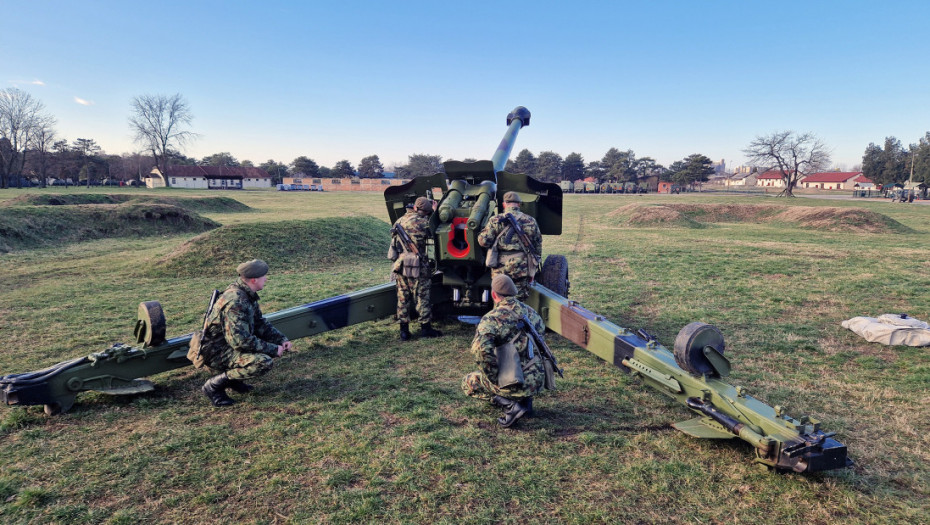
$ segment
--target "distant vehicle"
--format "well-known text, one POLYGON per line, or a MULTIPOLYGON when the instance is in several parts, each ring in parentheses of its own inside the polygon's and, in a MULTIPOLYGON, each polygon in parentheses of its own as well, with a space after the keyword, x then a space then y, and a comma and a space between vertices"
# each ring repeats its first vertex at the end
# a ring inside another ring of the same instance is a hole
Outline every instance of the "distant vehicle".
POLYGON ((561 181, 560 180, 559 185, 564 194, 565 193, 569 193, 573 192, 573 187, 574 185, 572 181, 561 181))

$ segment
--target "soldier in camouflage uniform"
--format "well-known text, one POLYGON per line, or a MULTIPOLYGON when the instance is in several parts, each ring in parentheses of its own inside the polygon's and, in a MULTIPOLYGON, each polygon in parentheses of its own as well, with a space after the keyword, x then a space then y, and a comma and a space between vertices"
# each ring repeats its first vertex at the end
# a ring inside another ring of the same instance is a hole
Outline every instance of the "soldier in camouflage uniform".
POLYGON ((517 193, 511 191, 504 194, 504 213, 493 216, 478 236, 478 244, 487 249, 491 249, 497 242, 498 254, 498 266, 492 268, 492 278, 498 275, 508 275, 518 288, 517 299, 524 302, 528 297, 528 286, 533 280, 539 262, 541 258, 542 238, 537 222, 533 217, 520 211, 521 199, 517 193), (529 254, 514 229, 505 218, 506 213, 512 215, 530 240, 532 245, 529 254), (530 255, 535 259, 531 262, 530 255))
POLYGON ((268 266, 263 260, 253 260, 237 266, 238 280, 229 286, 217 300, 206 320, 201 349, 205 364, 217 374, 205 383, 202 389, 214 406, 226 406, 235 403, 226 393, 226 389, 230 388, 239 393, 247 393, 254 388, 241 380, 265 375, 272 367, 272 358, 281 356, 292 349, 292 343, 279 331, 266 321, 259 307, 257 292, 263 289, 267 280, 268 266))
POLYGON ((432 313, 430 292, 432 276, 427 257, 427 240, 430 234, 429 216, 433 211, 433 202, 425 197, 418 197, 412 209, 396 221, 388 257, 395 262, 393 270, 396 274, 397 302, 397 318, 400 325, 400 340, 405 341, 411 337, 409 327, 411 310, 415 305, 421 327, 421 337, 439 337, 443 334, 431 326, 432 313), (415 245, 420 257, 413 254, 404 244, 396 231, 397 226, 402 227, 415 245))
POLYGON ((487 401, 505 410, 497 422, 506 429, 522 416, 533 414, 533 398, 545 385, 545 372, 542 358, 537 351, 531 359, 528 349, 529 335, 520 328, 520 321, 525 314, 539 334, 543 334, 545 328, 542 319, 533 309, 516 299, 517 288, 507 275, 499 275, 492 279, 492 298, 496 307, 483 316, 477 328, 471 347, 480 371, 465 375, 461 387, 466 395, 487 401), (500 389, 498 385, 498 365, 496 348, 512 341, 518 351, 524 376, 523 384, 500 389))

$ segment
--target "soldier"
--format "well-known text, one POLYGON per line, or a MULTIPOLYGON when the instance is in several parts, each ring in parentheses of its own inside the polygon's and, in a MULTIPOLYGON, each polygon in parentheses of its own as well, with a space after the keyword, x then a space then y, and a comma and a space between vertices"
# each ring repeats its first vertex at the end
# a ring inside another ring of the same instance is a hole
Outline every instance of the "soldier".
POLYGON ((478 325, 471 348, 480 370, 465 376, 461 386, 466 395, 488 401, 493 405, 505 409, 502 415, 497 421, 502 427, 508 428, 524 415, 531 415, 533 411, 533 396, 543 388, 545 381, 545 371, 541 356, 536 351, 531 358, 528 334, 520 328, 520 321, 525 314, 539 334, 543 334, 545 328, 542 319, 533 309, 516 298, 517 288, 507 275, 499 275, 493 278, 491 295, 495 306, 491 311, 484 315, 478 325), (499 367, 496 348, 511 342, 516 348, 523 373, 523 383, 502 388, 498 384, 499 367))
POLYGON ((267 281, 268 265, 263 261, 255 259, 241 264, 237 267, 239 278, 218 298, 206 320, 201 350, 205 363, 214 373, 220 372, 205 383, 201 389, 215 407, 231 405, 235 402, 226 394, 226 389, 230 388, 239 393, 248 393, 254 388, 241 380, 262 376, 271 370, 273 357, 279 357, 292 349, 292 343, 264 318, 259 307, 257 292, 263 289, 267 281))
POLYGON ((517 298, 524 302, 528 297, 528 286, 533 280, 541 257, 542 239, 538 224, 534 218, 520 211, 522 200, 516 192, 511 191, 504 194, 504 213, 493 216, 479 235, 478 242, 482 247, 490 250, 497 244, 498 256, 497 264, 492 266, 492 278, 498 275, 507 275, 512 279, 518 289, 517 298), (525 247, 517 233, 506 218, 508 214, 513 216, 531 242, 532 246, 525 247))
POLYGON ((395 262, 393 270, 396 274, 397 302, 397 318, 400 325, 400 341, 407 341, 411 335, 409 330, 410 310, 415 306, 418 314, 421 328, 420 334, 424 337, 439 337, 443 334, 431 326, 432 311, 430 293, 432 274, 428 263, 426 244, 430 234, 428 217, 433 211, 433 202, 425 197, 418 197, 412 208, 395 222, 389 253, 389 258, 395 262), (415 247, 416 253, 403 241, 399 228, 403 230, 415 247))

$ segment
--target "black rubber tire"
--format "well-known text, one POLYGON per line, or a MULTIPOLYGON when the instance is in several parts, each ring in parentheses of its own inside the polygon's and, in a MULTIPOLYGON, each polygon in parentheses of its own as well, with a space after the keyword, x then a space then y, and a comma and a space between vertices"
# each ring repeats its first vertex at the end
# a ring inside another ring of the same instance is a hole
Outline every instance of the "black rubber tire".
POLYGON ((568 263, 566 257, 562 255, 548 255, 545 260, 541 270, 536 279, 539 283, 562 297, 568 297, 570 285, 568 271, 568 263))
POLYGON ((719 329, 712 325, 700 322, 692 322, 684 327, 677 336, 674 345, 674 354, 676 361, 681 368, 696 376, 706 375, 712 377, 719 377, 718 373, 707 359, 703 351, 704 347, 711 346, 717 350, 720 354, 724 354, 725 344, 722 334, 719 329))
POLYGON ((138 321, 136 330, 137 341, 147 346, 158 346, 165 342, 166 338, 166 319, 162 307, 158 301, 149 301, 140 303, 138 313, 138 321))

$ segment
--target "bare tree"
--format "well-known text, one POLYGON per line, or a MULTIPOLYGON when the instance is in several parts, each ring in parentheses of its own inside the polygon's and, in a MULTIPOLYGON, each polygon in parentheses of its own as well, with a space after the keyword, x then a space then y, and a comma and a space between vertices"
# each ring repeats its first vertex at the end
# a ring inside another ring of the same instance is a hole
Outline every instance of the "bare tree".
POLYGON ((796 134, 792 131, 781 131, 765 136, 756 137, 743 152, 747 157, 750 164, 757 166, 762 166, 780 171, 786 183, 785 189, 778 196, 793 196, 793 190, 801 178, 813 173, 824 170, 830 163, 830 154, 823 142, 811 133, 796 134))
POLYGON ((8 188, 10 177, 21 172, 25 161, 26 152, 33 144, 36 132, 52 121, 50 117, 44 113, 44 105, 29 94, 17 88, 0 89, 0 188, 8 188))
POLYGON ((57 138, 56 133, 54 129, 55 119, 49 115, 42 119, 33 136, 33 149, 38 157, 35 164, 39 181, 41 187, 46 188, 49 154, 52 147, 57 138))
POLYGON ((197 137, 195 133, 182 128, 191 123, 193 116, 187 103, 179 93, 172 96, 160 95, 143 95, 134 98, 132 102, 133 114, 129 117, 130 126, 135 135, 134 140, 150 151, 160 172, 166 176, 169 156, 172 146, 183 148, 187 142, 197 137))

